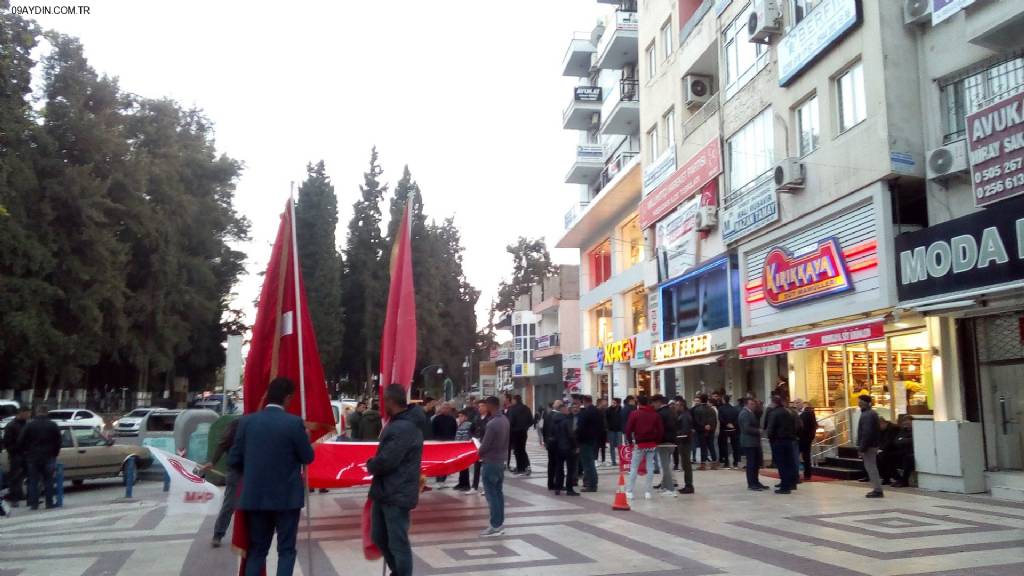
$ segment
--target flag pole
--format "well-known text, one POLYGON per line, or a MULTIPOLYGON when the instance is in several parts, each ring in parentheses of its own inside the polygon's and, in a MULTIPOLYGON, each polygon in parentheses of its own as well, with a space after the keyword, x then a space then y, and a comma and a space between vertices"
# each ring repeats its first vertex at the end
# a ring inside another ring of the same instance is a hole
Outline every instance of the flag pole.
MULTIPOLYGON (((301 272, 299 266, 296 226, 294 191, 294 180, 291 185, 289 201, 294 279, 295 299, 296 304, 294 314, 296 331, 298 338, 298 354, 299 388, 301 415, 304 425, 307 420, 306 394, 305 393, 302 321, 302 313, 300 277, 301 272)), ((313 575, 312 556, 311 525, 311 515, 308 480, 308 467, 303 466, 303 473, 307 482, 305 492, 307 563, 309 574, 313 575)))

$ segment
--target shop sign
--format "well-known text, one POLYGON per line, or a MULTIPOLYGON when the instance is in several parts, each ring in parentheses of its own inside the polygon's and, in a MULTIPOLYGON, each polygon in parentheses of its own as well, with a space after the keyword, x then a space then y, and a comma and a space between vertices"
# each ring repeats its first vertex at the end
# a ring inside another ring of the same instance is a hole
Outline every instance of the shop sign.
POLYGON ((831 237, 820 242, 816 250, 808 254, 797 257, 783 247, 772 248, 765 259, 762 278, 765 298, 767 303, 775 307, 782 307, 795 304, 816 298, 852 290, 853 287, 838 238, 831 237))
POLYGON ((1024 197, 1004 202, 999 209, 981 211, 914 232, 896 236, 895 245, 897 256, 897 288, 900 301, 904 302, 947 295, 1014 282, 1024 281, 1024 197))
POLYGON ((674 145, 671 145, 656 159, 649 165, 644 167, 643 174, 643 187, 642 192, 644 197, 648 194, 664 181, 666 177, 676 170, 677 164, 676 149, 674 145))
POLYGON ((787 337, 743 345, 739 346, 739 356, 743 359, 760 357, 784 353, 791 351, 841 345, 880 339, 884 337, 884 321, 879 320, 871 322, 850 325, 787 337))
POLYGON ((860 0, 823 0, 795 26, 784 35, 778 44, 779 86, 786 86, 796 79, 802 71, 839 41, 860 23, 860 0))
POLYGON ((623 362, 628 362, 634 359, 636 355, 636 335, 629 338, 608 343, 602 349, 598 351, 598 361, 599 367, 603 368, 605 364, 611 364, 623 362))
POLYGON ((648 293, 648 317, 649 329, 652 343, 660 341, 660 319, 661 315, 660 308, 660 290, 654 290, 648 293))
POLYGON ((748 192, 743 194, 720 209, 720 226, 723 242, 728 244, 740 239, 778 220, 778 200, 773 178, 767 177, 756 185, 748 192))
POLYGON ((653 354, 654 362, 663 362, 681 359, 708 354, 712 351, 711 344, 712 340, 710 332, 674 340, 653 345, 653 354))
POLYGON ((694 197, 685 203, 669 216, 657 223, 656 228, 656 251, 658 263, 659 276, 661 280, 667 280, 683 274, 697 263, 697 242, 696 219, 702 197, 694 197))
POLYGON ((580 102, 601 102, 602 98, 602 91, 601 87, 591 86, 575 86, 574 97, 575 101, 580 102))
POLYGON ((721 140, 716 138, 707 144, 669 177, 641 200, 639 212, 639 224, 642 229, 650 227, 715 178, 722 172, 721 140))
POLYGON ((998 201, 1024 193, 1024 94, 1017 93, 966 116, 967 143, 973 192, 976 206, 983 207, 998 201))
POLYGON ((536 346, 537 345, 537 350, 541 349, 548 348, 552 346, 552 339, 551 335, 544 335, 537 338, 536 346))
POLYGON ((565 368, 563 371, 563 381, 566 391, 573 393, 579 392, 581 379, 581 368, 565 368))
POLYGON ((951 17, 964 8, 974 3, 975 0, 930 0, 932 4, 932 15, 931 24, 934 26, 951 17))

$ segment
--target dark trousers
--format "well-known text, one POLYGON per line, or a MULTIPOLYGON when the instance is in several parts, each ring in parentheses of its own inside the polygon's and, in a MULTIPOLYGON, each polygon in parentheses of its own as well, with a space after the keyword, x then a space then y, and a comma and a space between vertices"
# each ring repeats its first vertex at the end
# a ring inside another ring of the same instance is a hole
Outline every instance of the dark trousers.
MULTIPOLYGON (((558 455, 552 441, 547 447, 548 462, 547 467, 547 486, 549 490, 555 490, 557 485, 555 484, 556 473, 558 466, 558 455)), ((557 489, 561 489, 559 486, 557 489)))
POLYGON ((684 487, 693 485, 693 469, 690 457, 691 447, 691 440, 688 436, 687 438, 677 438, 677 446, 676 455, 681 465, 684 477, 684 487))
POLYGON ((8 496, 8 500, 16 503, 25 499, 24 488, 24 483, 26 472, 26 466, 24 457, 18 456, 10 460, 10 471, 7 480, 9 489, 8 496))
POLYGON ((596 490, 598 482, 598 477, 595 464, 596 460, 596 446, 592 444, 580 444, 580 457, 582 465, 583 477, 583 483, 585 488, 596 490))
POLYGON ((246 557, 246 565, 245 576, 259 576, 265 572, 266 559, 276 531, 278 559, 277 576, 289 576, 293 574, 296 557, 296 541, 301 509, 274 511, 246 511, 248 526, 250 547, 246 557))
POLYGON ((703 463, 717 460, 715 441, 713 432, 698 432, 698 446, 700 449, 700 462, 703 463))
POLYGON ((34 508, 39 506, 39 484, 42 483, 42 488, 45 499, 45 505, 48 509, 54 506, 54 473, 56 462, 56 458, 30 458, 25 460, 28 480, 28 505, 34 508))
POLYGON ((557 457, 554 482, 555 490, 562 490, 569 491, 573 489, 576 483, 577 457, 573 451, 560 451, 556 451, 557 457))
POLYGON ((812 476, 811 449, 811 443, 801 443, 799 447, 801 459, 803 464, 804 470, 803 475, 805 480, 810 480, 812 476))
POLYGON ((472 488, 474 491, 478 489, 480 481, 481 468, 481 464, 478 460, 472 467, 473 471, 473 476, 472 487, 470 481, 470 470, 468 467, 460 472, 457 488, 472 488))
POLYGON ((761 447, 744 447, 743 449, 745 464, 746 477, 748 488, 757 487, 761 485, 758 475, 759 465, 761 458, 761 447))
POLYGON ((214 530, 214 538, 221 539, 225 536, 236 506, 238 475, 239 474, 229 467, 225 481, 225 486, 221 508, 216 519, 214 530))
POLYGON ((411 576, 413 571, 413 559, 408 535, 410 524, 410 510, 374 501, 372 505, 371 538, 373 542, 380 550, 391 573, 396 576, 411 576))
POLYGON ((516 463, 515 472, 525 472, 530 465, 529 458, 526 449, 526 444, 528 437, 528 430, 510 431, 510 441, 511 447, 515 455, 516 463))
POLYGON ((721 464, 727 466, 729 463, 729 455, 731 450, 733 466, 738 466, 741 456, 739 444, 738 431, 727 432, 721 431, 718 437, 718 453, 721 464))
POLYGON ((780 477, 780 489, 791 489, 797 486, 798 476, 797 464, 795 460, 796 450, 794 446, 794 440, 776 440, 771 442, 773 461, 780 477))

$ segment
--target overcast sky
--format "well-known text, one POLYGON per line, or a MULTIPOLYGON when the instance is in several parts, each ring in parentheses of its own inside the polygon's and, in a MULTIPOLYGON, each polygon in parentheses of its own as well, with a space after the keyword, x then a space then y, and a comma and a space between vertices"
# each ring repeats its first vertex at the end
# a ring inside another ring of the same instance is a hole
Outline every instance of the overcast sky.
MULTIPOLYGON (((511 263, 503 248, 519 235, 544 236, 552 246, 561 234, 563 217, 578 192, 562 182, 573 158, 576 133, 561 129, 561 111, 570 101, 573 79, 560 77, 561 62, 573 31, 590 31, 603 9, 595 0, 550 0, 535 2, 390 0, 268 3, 231 1, 11 0, 18 5, 86 4, 92 14, 38 17, 40 24, 81 38, 90 62, 101 73, 118 76, 122 89, 149 97, 170 97, 203 110, 215 124, 218 150, 246 163, 236 194, 236 207, 252 221, 252 242, 246 246, 248 274, 238 286, 238 298, 253 321, 251 302, 258 295, 260 280, 291 181, 301 182, 307 162, 324 159, 338 195, 341 245, 371 146, 377 145, 386 181, 394 185, 406 163, 421 186, 428 216, 440 219, 453 214, 462 232, 467 276, 483 293, 477 312, 482 323, 499 281, 510 273, 511 263)), ((574 251, 552 251, 557 262, 576 262, 574 251)))

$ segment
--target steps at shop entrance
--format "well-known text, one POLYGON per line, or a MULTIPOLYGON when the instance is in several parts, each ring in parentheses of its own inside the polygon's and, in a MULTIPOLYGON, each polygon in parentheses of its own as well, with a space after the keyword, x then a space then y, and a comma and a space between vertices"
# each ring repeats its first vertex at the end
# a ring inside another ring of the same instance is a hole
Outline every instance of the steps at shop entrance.
POLYGON ((844 447, 837 448, 837 456, 825 458, 812 468, 812 474, 833 478, 847 480, 857 480, 866 477, 863 461, 854 447, 844 447))

